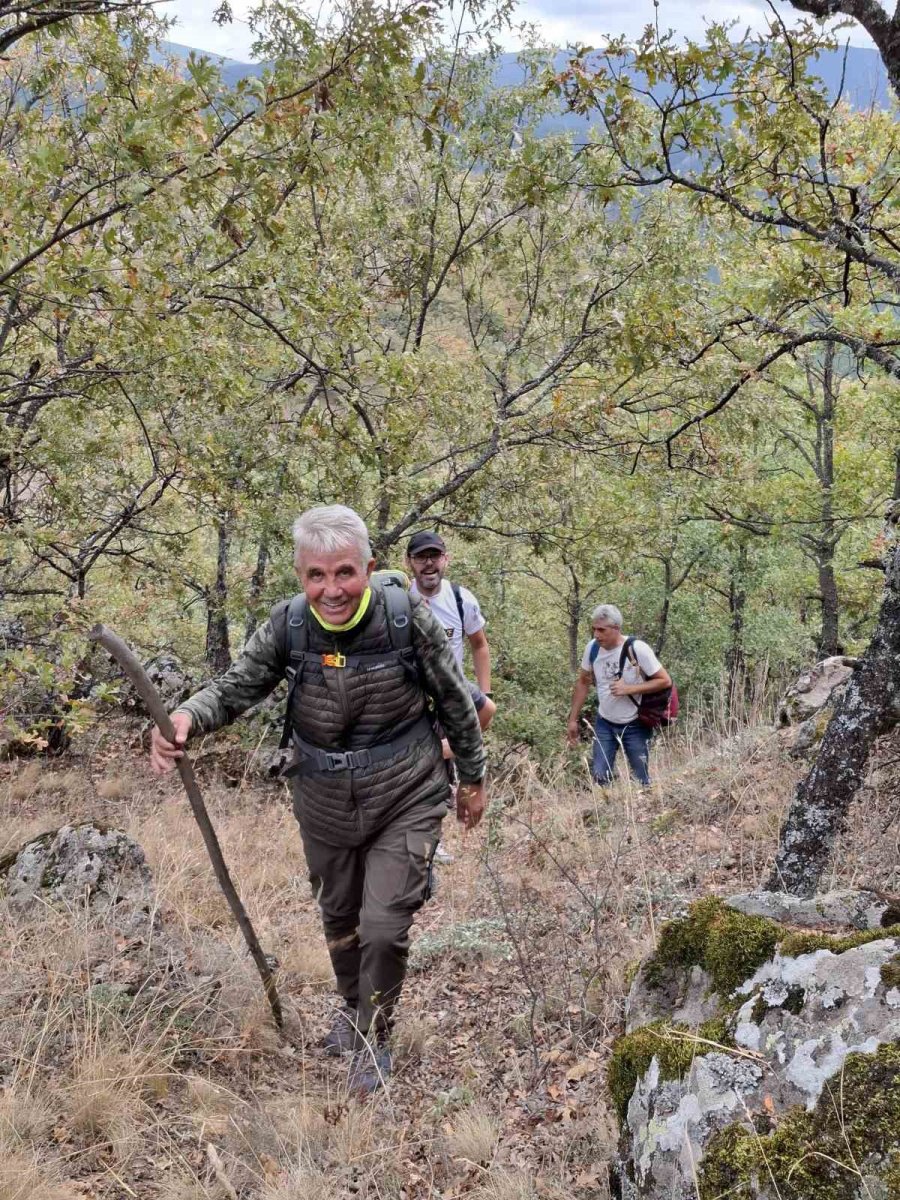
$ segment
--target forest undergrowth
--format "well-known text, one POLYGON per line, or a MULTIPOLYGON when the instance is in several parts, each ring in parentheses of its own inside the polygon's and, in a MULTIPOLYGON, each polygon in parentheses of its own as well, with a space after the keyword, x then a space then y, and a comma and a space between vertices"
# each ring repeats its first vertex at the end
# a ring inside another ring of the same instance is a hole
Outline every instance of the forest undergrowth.
MULTIPOLYGON (((284 783, 264 781, 246 752, 225 735, 196 749, 200 779, 228 861, 267 953, 276 954, 290 1037, 276 1035, 258 981, 218 889, 177 778, 156 782, 145 768, 143 729, 131 719, 114 719, 86 734, 64 759, 3 763, 0 785, 0 858, 36 834, 84 819, 126 830, 146 851, 158 895, 158 933, 133 941, 87 923, 83 914, 48 910, 15 922, 5 910, 0 969, 0 1200, 143 1197, 149 1200, 275 1200, 353 1197, 389 1200, 467 1196, 493 1200, 609 1196, 607 1164, 615 1151, 616 1129, 603 1080, 609 1049, 619 1031, 631 964, 650 948, 662 921, 700 895, 745 891, 763 883, 784 809, 803 766, 788 756, 785 735, 761 724, 665 740, 654 750, 655 783, 642 792, 623 779, 606 793, 579 782, 570 762, 548 781, 525 757, 508 757, 493 781, 491 807, 480 831, 466 836, 448 820, 444 840, 455 861, 438 869, 438 895, 420 912, 396 1037, 395 1074, 388 1091, 363 1104, 347 1096, 347 1061, 325 1059, 317 1048, 333 1006, 328 962, 284 783), (97 963, 112 963, 98 984, 97 963)), ((899 887, 898 745, 885 745, 838 848, 831 885, 899 887)))

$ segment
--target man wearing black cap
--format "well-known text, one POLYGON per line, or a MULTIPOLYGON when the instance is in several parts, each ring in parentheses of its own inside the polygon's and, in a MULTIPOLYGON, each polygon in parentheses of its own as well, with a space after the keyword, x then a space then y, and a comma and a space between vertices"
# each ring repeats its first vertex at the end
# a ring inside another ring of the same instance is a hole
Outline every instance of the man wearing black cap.
POLYGON ((484 631, 485 621, 476 598, 468 589, 452 583, 444 578, 450 559, 445 543, 441 536, 431 531, 419 531, 410 538, 407 549, 407 565, 414 578, 409 592, 425 602, 444 628, 460 667, 463 665, 464 637, 469 639, 477 685, 469 684, 482 731, 487 729, 496 711, 491 692, 491 670, 489 646, 484 631))

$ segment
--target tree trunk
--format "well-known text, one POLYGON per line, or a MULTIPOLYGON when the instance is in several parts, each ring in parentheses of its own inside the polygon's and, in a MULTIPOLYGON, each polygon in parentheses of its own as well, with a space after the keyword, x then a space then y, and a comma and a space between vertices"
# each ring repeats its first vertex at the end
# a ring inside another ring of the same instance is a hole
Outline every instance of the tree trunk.
POLYGON ((822 405, 817 410, 816 472, 822 491, 820 514, 821 526, 816 545, 816 561, 821 601, 821 628, 818 647, 820 656, 825 657, 840 653, 839 634, 839 603, 834 567, 834 554, 840 536, 836 529, 833 506, 834 472, 834 428, 836 401, 834 373, 835 346, 829 344, 826 351, 822 374, 822 405))
POLYGON ((226 606, 227 598, 227 573, 230 539, 230 521, 224 517, 217 522, 218 545, 215 584, 206 594, 207 623, 205 655, 207 663, 214 674, 219 675, 228 670, 232 663, 226 606))
POLYGON ((866 30, 876 45, 888 74, 891 85, 898 99, 900 99, 900 7, 891 14, 878 0, 790 0, 793 7, 801 11, 823 18, 847 15, 854 17, 866 30))
POLYGON ((663 560, 664 574, 663 586, 664 590, 663 600, 658 618, 657 631, 654 647, 655 654, 659 657, 662 653, 666 641, 668 620, 672 595, 674 590, 672 580, 672 568, 671 559, 667 558, 663 560))
POLYGON ((743 636, 745 618, 747 550, 746 545, 741 545, 737 561, 733 564, 730 578, 729 597, 729 608, 731 616, 731 639, 726 655, 726 668, 729 691, 729 703, 732 707, 739 693, 743 690, 746 675, 743 636))
POLYGON ((256 565, 251 579, 248 600, 248 610, 244 634, 244 642, 248 642, 258 625, 256 611, 265 583, 265 579, 268 560, 268 547, 267 540, 264 536, 259 542, 256 565))
POLYGON ((875 633, 858 669, 853 673, 826 729, 818 755, 808 775, 799 784, 781 832, 780 846, 766 890, 785 891, 800 896, 812 896, 828 863, 834 840, 843 826, 847 810, 864 777, 875 740, 900 722, 900 547, 897 540, 900 529, 900 504, 893 502, 887 521, 888 548, 885 587, 875 633))
POLYGON ((570 662, 570 668, 573 673, 579 669, 581 661, 580 644, 580 624, 582 612, 582 603, 580 581, 577 575, 569 568, 570 577, 572 581, 568 606, 568 635, 570 662))
POLYGON ((818 643, 818 651, 820 658, 840 654, 842 650, 839 635, 839 604, 836 580, 833 564, 833 547, 826 546, 818 563, 819 590, 821 599, 821 627, 818 643))

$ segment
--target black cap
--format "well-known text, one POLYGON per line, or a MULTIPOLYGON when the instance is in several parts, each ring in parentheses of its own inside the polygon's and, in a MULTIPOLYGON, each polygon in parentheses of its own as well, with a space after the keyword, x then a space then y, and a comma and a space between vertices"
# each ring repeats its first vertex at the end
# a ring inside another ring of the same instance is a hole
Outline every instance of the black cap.
POLYGON ((407 549, 407 556, 412 556, 426 549, 436 549, 446 553, 446 546, 443 539, 436 533, 431 531, 419 531, 410 538, 407 549))

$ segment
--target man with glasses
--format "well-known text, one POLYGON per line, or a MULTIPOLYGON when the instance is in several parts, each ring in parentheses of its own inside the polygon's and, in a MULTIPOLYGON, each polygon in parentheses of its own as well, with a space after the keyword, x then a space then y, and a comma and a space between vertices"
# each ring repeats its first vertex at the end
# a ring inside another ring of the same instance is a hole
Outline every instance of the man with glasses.
POLYGON ((468 637, 477 684, 469 684, 482 732, 488 728, 497 709, 492 699, 490 651, 484 629, 486 623, 477 600, 468 589, 452 583, 444 577, 451 558, 444 541, 436 532, 421 531, 411 536, 407 550, 407 565, 414 578, 410 590, 410 594, 423 600, 444 628, 458 663, 463 667, 464 639, 468 637))
POLYGON ((592 616, 593 639, 586 647, 574 689, 567 731, 568 744, 574 748, 578 744, 580 714, 592 682, 597 684, 598 706, 592 760, 592 774, 595 782, 604 787, 612 782, 618 749, 623 748, 632 774, 643 787, 649 785, 648 758, 653 729, 639 719, 640 697, 672 687, 671 678, 647 643, 636 638, 626 638, 622 631, 622 613, 614 605, 602 604, 595 609, 592 616))

